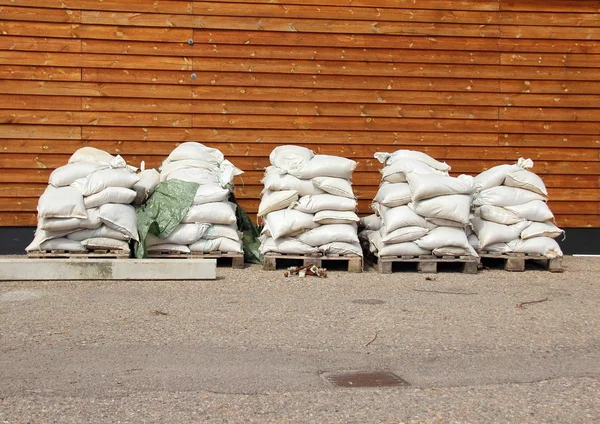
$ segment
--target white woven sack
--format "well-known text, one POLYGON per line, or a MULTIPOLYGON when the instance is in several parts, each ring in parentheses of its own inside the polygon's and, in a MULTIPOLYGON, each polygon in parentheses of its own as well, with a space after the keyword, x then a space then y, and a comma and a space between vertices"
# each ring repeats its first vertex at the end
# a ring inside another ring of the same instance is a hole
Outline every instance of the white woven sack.
POLYGON ((345 197, 354 199, 355 197, 353 191, 351 182, 347 180, 342 178, 328 177, 316 177, 311 180, 314 185, 318 188, 332 195, 345 197))
POLYGON ((319 251, 325 255, 342 255, 346 256, 351 255, 363 256, 361 245, 357 242, 353 243, 337 242, 332 242, 318 247, 319 251))
POLYGON ((297 168, 310 160, 314 157, 314 153, 311 150, 304 147, 292 145, 282 145, 273 149, 269 156, 270 162, 273 165, 286 171, 297 168))
POLYGON ((92 208, 87 210, 87 216, 85 219, 81 218, 43 218, 38 220, 38 228, 47 231, 69 231, 73 232, 80 229, 89 229, 93 230, 99 228, 102 224, 99 218, 99 208, 92 208))
POLYGON ((357 229, 356 225, 344 224, 331 224, 327 225, 323 225, 305 232, 299 235, 298 239, 302 242, 312 246, 320 246, 329 243, 335 242, 358 243, 357 229))
POLYGON ((502 185, 507 175, 510 170, 515 168, 519 168, 517 165, 503 164, 491 168, 482 172, 474 177, 476 183, 480 188, 480 190, 483 190, 502 185))
POLYGON ((407 242, 414 241, 422 237, 427 234, 430 230, 426 228, 415 226, 408 226, 399 228, 391 232, 387 232, 385 227, 382 227, 380 231, 381 236, 381 240, 383 244, 391 244, 407 242))
POLYGON ((131 188, 136 192, 136 196, 133 202, 136 205, 140 205, 146 201, 154 192, 160 181, 160 175, 158 171, 154 169, 146 169, 139 173, 138 176, 141 179, 131 188))
POLYGON ((511 206, 506 206, 505 209, 526 220, 540 222, 553 220, 554 216, 550 209, 544 200, 534 200, 529 202, 522 204, 511 206))
POLYGON ((282 191, 266 191, 263 195, 259 206, 257 215, 261 217, 266 215, 271 212, 287 208, 298 200, 298 193, 294 190, 286 190, 282 191))
POLYGON ((379 162, 390 165, 400 160, 416 160, 422 162, 435 169, 447 172, 452 168, 445 163, 436 160, 430 156, 420 151, 404 150, 398 150, 392 153, 376 152, 374 156, 379 162))
POLYGON ((269 230, 273 238, 277 239, 284 236, 297 233, 300 231, 317 227, 319 225, 313 221, 313 215, 292 209, 283 209, 269 214, 265 217, 269 230))
POLYGON ((550 222, 534 222, 521 232, 520 238, 524 240, 529 239, 535 237, 544 237, 555 238, 560 236, 564 234, 564 230, 560 229, 554 224, 550 222))
POLYGON ((431 225, 432 225, 432 228, 438 226, 457 227, 463 229, 464 229, 469 225, 463 223, 451 220, 439 218, 425 218, 427 222, 431 225))
POLYGON ((24 249, 28 252, 40 250, 40 245, 47 241, 58 238, 63 238, 69 234, 69 231, 61 231, 57 232, 51 231, 46 231, 39 228, 35 230, 34 240, 24 249))
POLYGON ((136 174, 125 168, 111 168, 98 171, 84 178, 78 179, 70 185, 80 191, 83 196, 89 196, 97 193, 109 187, 120 187, 131 188, 141 179, 136 174))
POLYGON ((520 237, 521 232, 532 223, 529 221, 524 221, 509 225, 505 225, 483 220, 478 217, 473 217, 472 222, 473 228, 478 237, 481 248, 483 249, 492 244, 506 242, 513 240, 520 237))
POLYGON ((211 240, 201 239, 190 245, 189 247, 192 252, 198 252, 209 253, 215 251, 230 253, 243 253, 243 248, 241 240, 236 241, 228 238, 219 238, 211 240))
POLYGON ((562 257, 563 253, 558 244, 554 239, 547 237, 535 237, 530 239, 524 240, 519 239, 513 240, 507 243, 510 248, 515 252, 518 253, 537 254, 550 258, 562 257))
POLYGON ((164 182, 170 173, 177 171, 181 169, 190 168, 202 169, 213 174, 219 174, 220 170, 219 165, 202 160, 192 159, 185 159, 183 160, 171 161, 163 163, 160 168, 160 174, 164 182))
POLYGON ((196 183, 201 185, 206 184, 216 184, 224 187, 227 184, 221 184, 220 174, 211 172, 200 168, 182 168, 167 174, 160 174, 160 181, 163 182, 173 179, 177 179, 183 181, 196 183))
POLYGON ((385 167, 381 170, 383 180, 390 183, 398 183, 407 182, 407 174, 411 173, 422 174, 428 174, 447 175, 447 173, 431 167, 423 162, 417 160, 401 159, 396 161, 392 164, 385 167))
POLYGON ((539 176, 532 172, 522 168, 510 170, 504 182, 504 185, 513 187, 517 187, 532 191, 541 195, 545 196, 549 195, 543 181, 539 176))
POLYGON ((343 157, 326 155, 315 155, 311 160, 298 166, 289 169, 287 173, 302 179, 312 179, 316 177, 333 177, 342 178, 348 180, 352 179, 352 174, 357 165, 357 162, 343 157))
POLYGON ((317 247, 310 246, 302 242, 295 238, 283 237, 276 239, 263 236, 261 239, 261 245, 260 247, 261 253, 265 254, 270 252, 288 254, 314 254, 320 252, 317 247))
MULTIPOLYGON (((500 224, 509 225, 526 220, 524 218, 520 217, 516 214, 508 209, 497 206, 489 205, 483 205, 476 208, 475 211, 475 216, 481 217, 484 220, 495 222, 500 224)), ((542 201, 541 203, 545 205, 542 201)))
POLYGON ((112 155, 102 150, 92 147, 87 146, 81 148, 74 152, 70 158, 69 157, 68 163, 72 163, 89 162, 107 165, 111 163, 115 160, 115 156, 112 155))
POLYGON ((60 250, 66 251, 74 253, 83 253, 87 252, 86 248, 82 246, 80 242, 75 241, 64 238, 55 238, 41 243, 39 248, 43 251, 60 250))
POLYGON ((547 201, 546 197, 532 191, 516 187, 502 186, 497 186, 482 191, 475 195, 472 203, 476 206, 480 206, 486 204, 504 207, 519 205, 536 200, 547 201))
POLYGON ((383 206, 381 207, 382 217, 382 221, 388 232, 392 232, 402 227, 415 226, 425 228, 431 228, 435 226, 428 223, 423 217, 418 215, 407 206, 403 206, 392 208, 387 208, 383 206))
POLYGON ((380 217, 375 214, 372 214, 367 216, 363 217, 360 218, 359 224, 366 229, 369 230, 379 231, 382 225, 382 221, 380 217))
POLYGON ((318 194, 324 193, 324 191, 316 187, 311 180, 303 180, 288 174, 284 174, 282 169, 277 168, 273 166, 271 166, 266 169, 264 178, 261 181, 267 190, 275 191, 288 190, 296 190, 300 196, 318 194))
POLYGON ((68 186, 78 179, 87 177, 89 175, 100 170, 108 169, 110 165, 90 162, 79 162, 77 163, 71 163, 57 168, 49 175, 49 184, 55 187, 63 187, 68 186))
POLYGON ((114 204, 106 204, 99 207, 99 217, 102 222, 108 226, 121 232, 126 235, 131 239, 139 242, 139 237, 137 229, 137 218, 135 209, 132 205, 114 204))
POLYGON ((102 225, 96 229, 84 229, 73 232, 67 235, 66 237, 72 240, 77 241, 82 241, 86 239, 97 237, 109 238, 114 239, 125 241, 129 241, 129 237, 119 231, 111 228, 105 225, 102 225))
POLYGON ((432 174, 425 174, 409 173, 406 177, 412 193, 412 201, 423 200, 438 196, 462 194, 471 194, 475 192, 477 187, 472 176, 464 175, 460 175, 456 178, 448 176, 432 174))
POLYGON ((470 247, 465 231, 455 227, 438 227, 428 232, 424 237, 415 241, 416 244, 422 248, 428 250, 432 250, 447 246, 460 247, 468 250, 470 247))
POLYGON ((114 239, 106 237, 95 237, 93 238, 86 239, 80 242, 82 246, 91 251, 100 249, 101 250, 107 249, 114 250, 121 250, 127 252, 131 251, 130 250, 128 242, 121 240, 114 239))
POLYGON ((168 243, 163 243, 165 244, 160 244, 152 246, 147 247, 147 251, 150 253, 162 252, 181 253, 190 253, 191 251, 189 247, 185 245, 172 244, 168 243))
POLYGON ((173 244, 188 245, 194 243, 206 234, 210 226, 209 224, 202 223, 193 223, 189 224, 179 224, 166 238, 160 238, 151 233, 147 233, 146 245, 150 246, 162 244, 173 244))
POLYGON ((410 186, 406 183, 388 183, 384 182, 379 188, 374 200, 378 203, 387 207, 394 207, 406 205, 412 200, 412 194, 410 186))
POLYGON ((224 188, 217 184, 205 184, 199 186, 196 192, 193 202, 194 205, 207 204, 205 203, 222 202, 227 201, 230 193, 228 189, 224 188))
POLYGON ((182 160, 199 160, 211 163, 218 166, 224 159, 224 155, 219 150, 205 146, 203 144, 195 142, 184 142, 178 146, 172 151, 164 162, 165 163, 182 160))
POLYGON ((481 247, 477 235, 474 233, 471 234, 470 233, 467 237, 469 244, 473 249, 477 251, 481 250, 481 247))
POLYGON ((228 238, 236 241, 241 240, 242 234, 237 228, 236 224, 227 225, 215 224, 217 225, 212 225, 207 229, 205 233, 201 238, 209 240, 219 238, 228 238))
POLYGON ((471 204, 471 195, 445 195, 423 200, 412 202, 408 205, 415 213, 423 217, 449 220, 465 225, 469 225, 469 216, 471 204))
POLYGON ((337 196, 325 193, 325 194, 312 195, 302 196, 294 207, 294 209, 307 213, 312 213, 314 214, 320 211, 327 210, 352 211, 356 210, 357 203, 356 199, 337 196))
POLYGON ((500 243, 496 243, 486 246, 484 250, 487 252, 500 253, 509 253, 513 252, 513 250, 506 242, 502 242, 500 243))
POLYGON ((108 187, 103 190, 90 196, 84 198, 84 204, 86 208, 95 208, 107 203, 129 204, 133 202, 137 194, 134 190, 123 187, 108 187))
POLYGON ((432 254, 438 257, 447 256, 471 256, 478 257, 477 252, 470 246, 467 248, 451 246, 447 246, 443 247, 437 248, 432 251, 432 254))
POLYGON ((403 242, 405 243, 387 244, 381 244, 378 250, 378 257, 395 256, 414 256, 427 255, 431 254, 431 251, 420 247, 414 242, 403 242))
POLYGON ((38 218, 87 218, 86 209, 84 203, 82 193, 71 187, 63 187, 57 188, 51 185, 49 185, 41 196, 37 206, 38 218))
POLYGON ((228 202, 213 202, 197 205, 193 205, 189 210, 185 217, 182 219, 182 223, 200 223, 221 224, 228 225, 236 222, 236 217, 235 212, 237 207, 234 203, 228 202))
POLYGON ((353 211, 340 211, 324 210, 316 213, 314 217, 315 222, 322 225, 327 224, 357 224, 360 220, 357 214, 353 211))

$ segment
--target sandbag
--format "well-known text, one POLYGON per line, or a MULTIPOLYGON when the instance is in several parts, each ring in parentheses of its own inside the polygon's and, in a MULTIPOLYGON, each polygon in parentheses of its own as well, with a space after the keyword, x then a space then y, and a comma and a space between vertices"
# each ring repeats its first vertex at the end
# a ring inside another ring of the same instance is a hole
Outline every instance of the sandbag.
POLYGON ((70 185, 80 191, 83 196, 89 196, 97 193, 109 187, 120 187, 131 188, 141 179, 136 174, 125 168, 112 168, 108 169, 100 170, 84 178, 78 179, 70 185))
POLYGON ((115 239, 124 241, 128 241, 129 237, 121 232, 105 225, 102 225, 96 229, 84 229, 69 233, 66 237, 72 240, 77 241, 82 241, 86 239, 99 237, 115 239))
POLYGON ((446 172, 452 168, 445 163, 436 160, 430 156, 420 151, 406 150, 401 149, 391 153, 376 152, 373 156, 383 164, 390 165, 400 160, 411 160, 423 162, 432 168, 446 172))
POLYGON ((405 183, 388 183, 384 182, 379 188, 374 200, 376 202, 387 207, 394 207, 406 205, 412 200, 412 193, 409 184, 405 183))
POLYGON ((414 241, 422 237, 430 231, 429 229, 421 227, 415 226, 410 226, 406 227, 402 227, 390 232, 386 232, 386 227, 382 227, 380 230, 381 238, 382 243, 386 244, 390 244, 407 242, 414 241))
POLYGON ((355 197, 353 191, 351 182, 347 180, 342 178, 328 177, 316 177, 311 180, 313 184, 318 188, 332 195, 350 198, 354 199, 355 197))
POLYGON ((504 183, 507 186, 516 187, 532 191, 541 195, 545 196, 549 195, 543 181, 539 176, 534 173, 520 167, 510 169, 507 174, 504 183))
POLYGON ((93 230, 99 228, 102 224, 99 218, 99 208, 92 208, 87 210, 87 218, 42 218, 38 220, 38 228, 47 231, 75 231, 79 229, 89 229, 93 230))
POLYGON ((529 190, 526 190, 521 188, 505 186, 497 186, 482 191, 476 194, 473 200, 474 206, 479 206, 487 204, 497 206, 505 207, 519 205, 536 200, 547 201, 547 197, 529 190))
MULTIPOLYGON (((497 206, 489 205, 483 205, 475 209, 475 216, 481 217, 484 220, 490 221, 505 225, 509 225, 526 220, 524 218, 520 217, 516 214, 508 209, 497 206)), ((546 203, 542 202, 544 205, 546 203)))
POLYGON ((86 208, 95 208, 107 203, 131 204, 136 197, 137 193, 133 190, 123 187, 108 187, 103 190, 90 196, 84 198, 84 204, 86 208))
POLYGON ((420 239, 419 239, 414 242, 420 247, 427 250, 432 250, 448 246, 459 247, 466 249, 470 249, 470 245, 467 238, 465 231, 455 227, 438 227, 433 229, 420 239))
POLYGON ((354 243, 336 242, 326 244, 322 245, 318 248, 321 253, 325 255, 344 255, 342 256, 352 255, 363 256, 361 245, 357 242, 354 243))
POLYGON ((320 251, 317 247, 310 246, 302 242, 295 238, 285 237, 281 237, 277 239, 261 236, 261 253, 265 254, 270 252, 288 254, 315 254, 320 251))
POLYGON ((154 192, 160 181, 160 175, 158 171, 154 169, 146 169, 139 173, 138 176, 141 179, 133 185, 132 189, 136 192, 136 196, 133 202, 136 205, 140 205, 146 201, 154 192))
POLYGON ((107 152, 90 146, 79 148, 79 149, 72 154, 68 161, 69 164, 74 163, 88 162, 89 163, 95 163, 107 165, 111 164, 116 158, 116 157, 112 155, 107 152))
POLYGON ((207 203, 198 205, 193 205, 181 222, 184 223, 196 223, 200 222, 205 223, 229 225, 236 223, 236 218, 235 211, 237 206, 233 203, 229 202, 215 202, 211 203, 207 203))
POLYGON ((71 163, 57 168, 49 175, 49 184, 55 187, 63 187, 68 186, 78 179, 87 177, 89 175, 100 170, 108 169, 109 165, 100 163, 90 162, 79 162, 75 163, 71 163))
POLYGON ((172 244, 189 245, 195 242, 205 235, 211 224, 201 223, 192 223, 190 224, 179 224, 166 238, 160 238, 149 232, 146 239, 146 245, 149 246, 164 244, 172 244))
POLYGON ((475 182, 480 188, 480 190, 485 190, 494 187, 502 185, 508 173, 511 169, 519 168, 517 165, 503 164, 491 168, 482 172, 474 177, 475 182))
POLYGON ((443 247, 437 248, 432 251, 433 255, 438 257, 449 256, 471 256, 478 257, 477 253, 470 245, 468 248, 451 246, 447 246, 443 247))
POLYGON ((163 243, 165 244, 160 244, 148 247, 147 250, 150 253, 162 252, 181 253, 185 254, 191 252, 190 248, 185 245, 174 244, 168 243, 163 243))
POLYGON ((129 245, 127 241, 120 240, 106 237, 94 237, 92 238, 86 239, 80 242, 83 247, 91 251, 96 250, 121 250, 127 252, 131 251, 129 245))
POLYGON ((260 181, 263 183, 266 190, 274 191, 289 190, 294 190, 298 192, 299 196, 318 194, 326 193, 324 191, 316 187, 312 182, 312 180, 303 180, 288 174, 282 174, 283 171, 273 166, 271 166, 266 169, 264 178, 260 181))
MULTIPOLYGON (((440 196, 428 199, 411 202, 408 206, 417 214, 423 217, 431 218, 444 219, 457 222, 465 225, 469 225, 469 216, 471 204, 471 196, 459 194, 461 195, 450 195, 440 196)), ((425 227, 426 225, 421 225, 425 227)))
POLYGON ((285 209, 269 213, 265 218, 270 232, 273 238, 276 239, 287 235, 294 234, 300 231, 317 227, 319 225, 313 221, 313 215, 293 209, 285 209))
POLYGON ((242 233, 238 229, 236 224, 227 225, 217 224, 215 225, 211 225, 201 237, 208 240, 220 238, 228 238, 234 240, 240 240, 242 237, 242 233))
POLYGON ((504 242, 508 242, 520 237, 522 231, 530 225, 531 221, 524 221, 509 225, 505 225, 483 220, 478 217, 474 217, 471 222, 472 222, 473 228, 478 237, 481 248, 484 249, 489 245, 504 242))
POLYGON ((70 240, 66 238, 54 238, 40 244, 40 250, 45 251, 59 250, 68 251, 74 253, 84 253, 88 250, 80 244, 82 243, 76 241, 70 240))
POLYGON ((217 149, 208 147, 196 142, 184 142, 176 147, 169 155, 163 163, 167 164, 174 161, 185 160, 198 160, 207 162, 212 164, 217 165, 224 161, 224 155, 217 149))
POLYGON ((218 238, 210 240, 201 239, 190 245, 189 247, 192 252, 197 252, 208 253, 216 251, 230 253, 243 253, 242 240, 234 240, 227 238, 218 238))
POLYGON ((327 224, 355 224, 359 222, 359 218, 357 214, 353 211, 341 211, 323 210, 316 213, 314 217, 314 222, 322 225, 327 224))
POLYGON ((205 184, 199 186, 194 197, 193 204, 196 205, 217 202, 223 202, 228 200, 230 192, 228 189, 224 188, 217 184, 205 184))
POLYGON ((554 239, 547 237, 534 237, 526 240, 518 239, 512 240, 506 244, 516 253, 538 254, 551 259, 564 256, 558 244, 554 239))
POLYGON ((526 220, 540 222, 553 220, 554 216, 550 209, 544 200, 534 200, 526 203, 510 206, 506 206, 505 209, 526 220))
POLYGON ((472 233, 467 236, 467 237, 469 244, 475 251, 477 251, 481 250, 481 246, 479 242, 479 240, 476 234, 474 233, 472 233))
POLYGON ((230 181, 224 184, 222 183, 218 173, 214 173, 204 169, 198 168, 182 168, 171 172, 167 175, 161 174, 160 179, 161 182, 167 181, 175 179, 188 182, 197 183, 201 185, 207 184, 218 185, 225 187, 230 181))
POLYGON ((382 222, 385 226, 388 232, 393 232, 399 228, 413 226, 425 228, 431 228, 435 226, 428 223, 423 217, 418 215, 411 209, 407 206, 403 206, 392 208, 387 208, 381 205, 381 212, 382 222))
POLYGON ((167 162, 162 164, 160 168, 160 172, 161 180, 165 181, 169 175, 173 172, 183 169, 190 168, 194 168, 204 170, 213 174, 219 174, 221 170, 220 169, 219 165, 204 160, 190 159, 180 160, 167 162))
POLYGON ((99 219, 108 226, 119 231, 136 241, 139 241, 137 226, 137 218, 135 209, 132 205, 114 204, 106 204, 99 207, 99 219))
POLYGON ((302 179, 312 179, 316 177, 335 177, 350 180, 353 172, 357 165, 357 162, 343 157, 326 155, 316 155, 309 161, 289 169, 287 173, 302 179))
POLYGON ((407 242, 392 244, 383 244, 380 235, 378 231, 375 231, 368 233, 368 237, 370 246, 370 250, 378 255, 378 257, 395 256, 414 256, 427 255, 432 254, 430 250, 423 249, 413 242, 407 242))
POLYGON ((304 147, 292 145, 282 145, 273 149, 269 156, 270 163, 275 166, 286 171, 302 166, 313 158, 314 154, 311 150, 304 147))
POLYGON ((59 238, 63 238, 69 234, 70 234, 70 231, 57 231, 59 232, 51 231, 46 231, 39 228, 35 230, 34 240, 24 249, 28 252, 35 251, 39 251, 41 244, 49 240, 59 238))
POLYGON ((473 177, 466 175, 460 175, 456 178, 448 176, 432 174, 425 174, 409 173, 406 177, 412 193, 412 200, 415 201, 423 200, 439 196, 465 194, 470 194, 474 193, 477 187, 474 182, 473 177))
POLYGON ((380 217, 375 214, 373 214, 360 218, 359 224, 366 229, 369 230, 379 231, 382 225, 382 221, 380 217))
POLYGON ((447 173, 438 170, 429 166, 423 162, 416 160, 401 159, 396 161, 392 164, 385 167, 381 170, 383 180, 390 183, 398 183, 407 182, 407 176, 409 173, 424 174, 428 174, 447 175, 447 173))
POLYGON ((501 242, 499 243, 494 243, 489 245, 485 247, 485 251, 487 252, 496 253, 509 253, 513 252, 513 249, 505 242, 501 242))
POLYGON ((432 225, 432 228, 438 226, 459 227, 457 228, 465 229, 467 226, 467 224, 447 219, 439 218, 425 218, 428 223, 432 225))
POLYGON ((356 199, 330 195, 332 194, 323 194, 302 196, 294 207, 294 209, 307 213, 316 213, 320 211, 327 210, 353 211, 357 208, 357 203, 356 199))
POLYGON ((282 191, 268 191, 264 193, 259 206, 257 215, 261 217, 266 215, 271 212, 287 208, 298 200, 298 193, 294 190, 286 190, 282 191))
POLYGON ((522 231, 520 237, 524 240, 529 239, 535 237, 545 237, 554 238, 558 237, 563 234, 564 234, 564 230, 560 229, 554 224, 550 222, 532 222, 529 226, 522 231))
POLYGON ((37 207, 38 214, 38 218, 79 218, 86 219, 87 215, 82 194, 77 190, 71 187, 63 187, 57 188, 51 185, 49 185, 39 199, 37 207))
POLYGON ((312 246, 319 246, 330 243, 335 242, 358 243, 357 229, 356 225, 344 224, 330 224, 320 226, 302 233, 303 234, 298 235, 298 240, 312 246))

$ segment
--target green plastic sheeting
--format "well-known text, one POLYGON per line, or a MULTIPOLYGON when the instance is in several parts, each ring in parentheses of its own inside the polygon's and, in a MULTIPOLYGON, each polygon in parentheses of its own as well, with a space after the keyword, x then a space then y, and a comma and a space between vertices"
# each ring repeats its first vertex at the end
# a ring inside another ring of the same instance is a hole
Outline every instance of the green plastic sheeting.
POLYGON ((199 185, 200 184, 173 179, 159 184, 154 192, 144 204, 136 210, 137 216, 137 223, 140 241, 135 248, 135 254, 136 258, 147 258, 146 237, 150 232, 160 238, 167 238, 181 222, 187 213, 192 204, 199 185))
POLYGON ((262 264, 264 259, 260 249, 260 242, 259 238, 260 234, 260 230, 252 221, 244 210, 239 205, 234 195, 232 193, 229 200, 237 205, 236 212, 237 225, 239 230, 243 235, 242 239, 244 254, 244 259, 246 263, 262 264))

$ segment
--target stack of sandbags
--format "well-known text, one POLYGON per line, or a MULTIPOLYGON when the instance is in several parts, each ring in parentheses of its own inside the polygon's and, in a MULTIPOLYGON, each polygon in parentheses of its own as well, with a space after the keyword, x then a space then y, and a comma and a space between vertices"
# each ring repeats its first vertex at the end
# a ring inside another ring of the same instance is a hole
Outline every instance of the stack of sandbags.
POLYGON ((269 155, 271 166, 267 168, 263 179, 264 189, 258 213, 265 225, 261 237, 261 253, 316 254, 362 255, 362 250, 358 241, 357 230, 358 217, 356 213, 357 202, 354 196, 351 183, 352 173, 358 163, 346 158, 327 155, 316 155, 307 148, 290 145, 276 147, 269 155))
POLYGON ((38 205, 38 225, 34 241, 25 249, 29 252, 38 251, 62 250, 72 252, 85 252, 97 250, 120 250, 129 252, 129 240, 138 240, 137 225, 135 210, 131 204, 137 195, 134 188, 140 181, 135 168, 128 166, 120 156, 115 157, 104 151, 89 147, 84 147, 75 152, 70 158, 67 164, 58 168, 51 173, 48 187, 40 198, 38 205))
POLYGON ((160 169, 160 181, 165 182, 174 179, 199 184, 192 204, 187 214, 173 232, 167 237, 163 239, 149 233, 146 239, 146 245, 149 253, 157 252, 202 253, 218 252, 231 253, 243 253, 241 235, 237 228, 236 213, 236 204, 229 201, 229 195, 234 191, 233 178, 243 172, 225 159, 223 153, 218 150, 196 142, 186 142, 176 147, 164 161, 160 169))
POLYGON ((529 170, 533 165, 532 160, 520 158, 515 165, 499 165, 481 173, 474 178, 481 189, 474 198, 474 215, 472 223, 481 250, 490 252, 538 254, 551 258, 562 256, 562 252, 558 244, 554 239, 565 232, 553 224, 554 215, 546 204, 548 192, 541 178, 529 170))
MULTIPOLYGON (((466 233, 471 205, 472 195, 475 191, 475 183, 472 177, 464 175, 454 178, 447 175, 450 168, 447 164, 440 162, 421 152, 405 150, 399 150, 393 153, 376 153, 375 157, 386 165, 382 170, 382 182, 373 202, 372 207, 381 220, 381 229, 366 232, 372 252, 379 256, 415 256, 432 254, 438 256, 476 256, 474 249, 469 245, 466 233)), ((374 227, 374 223, 369 223, 369 227, 374 227)))

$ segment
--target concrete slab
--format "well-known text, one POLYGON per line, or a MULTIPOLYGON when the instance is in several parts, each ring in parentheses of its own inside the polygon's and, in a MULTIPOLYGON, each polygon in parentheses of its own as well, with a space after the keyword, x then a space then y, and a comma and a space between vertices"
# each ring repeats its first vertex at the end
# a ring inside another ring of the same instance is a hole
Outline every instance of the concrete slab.
POLYGON ((67 258, 41 259, 0 259, 0 281, 68 280, 216 280, 216 259, 190 259, 183 261, 164 259, 71 259, 67 258))

